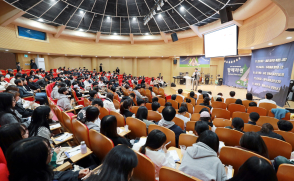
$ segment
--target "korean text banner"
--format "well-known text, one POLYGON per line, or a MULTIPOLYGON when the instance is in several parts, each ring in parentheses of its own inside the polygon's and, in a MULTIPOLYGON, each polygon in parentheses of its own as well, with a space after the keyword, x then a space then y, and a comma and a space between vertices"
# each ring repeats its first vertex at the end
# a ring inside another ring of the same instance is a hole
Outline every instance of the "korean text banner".
POLYGON ((250 68, 251 56, 243 56, 239 57, 229 57, 225 58, 224 64, 223 79, 223 84, 226 85, 241 88, 247 88, 249 74, 250 68))
POLYGON ((285 104, 290 82, 294 56, 294 42, 290 43, 273 47, 256 50, 253 51, 252 56, 249 79, 247 90, 255 96, 260 98, 264 98, 267 93, 273 93, 273 99, 279 106, 283 107, 285 104))
POLYGON ((210 58, 205 58, 205 56, 181 56, 180 59, 180 67, 184 67, 201 68, 209 68, 210 66, 210 58))

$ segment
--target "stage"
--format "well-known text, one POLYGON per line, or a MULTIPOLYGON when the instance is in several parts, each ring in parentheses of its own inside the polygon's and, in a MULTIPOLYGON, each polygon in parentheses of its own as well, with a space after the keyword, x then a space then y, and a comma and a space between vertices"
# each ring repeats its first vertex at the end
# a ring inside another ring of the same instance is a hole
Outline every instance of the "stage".
MULTIPOLYGON (((231 87, 224 85, 219 86, 213 85, 209 85, 202 84, 198 85, 198 90, 200 89, 204 91, 210 91, 212 92, 212 96, 216 96, 218 93, 222 93, 224 98, 228 98, 230 97, 229 92, 231 91, 235 91, 236 95, 235 96, 236 99, 240 99, 242 100, 246 99, 247 89, 244 89, 231 87)), ((169 86, 164 88, 166 94, 168 95, 177 94, 177 90, 179 89, 183 89, 183 95, 185 96, 192 91, 192 85, 189 91, 186 89, 186 85, 181 85, 177 84, 176 87, 170 87, 170 84, 169 86)), ((288 101, 289 105, 290 104, 290 108, 293 108, 294 108, 294 102, 292 101, 288 101)), ((289 108, 288 104, 287 106, 286 104, 283 108, 289 108)), ((261 99, 259 98, 254 96, 253 99, 261 99)), ((258 102, 257 100, 256 102, 258 102)))

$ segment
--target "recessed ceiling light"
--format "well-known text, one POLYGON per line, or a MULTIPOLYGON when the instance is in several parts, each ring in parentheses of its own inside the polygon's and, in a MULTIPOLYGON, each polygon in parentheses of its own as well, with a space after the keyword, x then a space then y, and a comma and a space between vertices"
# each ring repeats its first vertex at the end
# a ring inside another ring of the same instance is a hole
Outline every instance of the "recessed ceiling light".
POLYGON ((157 16, 160 18, 162 18, 162 15, 160 14, 157 16))
POLYGON ((185 8, 182 6, 180 8, 181 11, 184 11, 185 8))
POLYGON ((40 22, 44 22, 44 20, 40 18, 37 20, 40 22))
POLYGON ((50 53, 47 54, 50 55, 50 53))
POLYGON ((64 55, 67 56, 67 54, 64 55))
POLYGON ((117 35, 117 33, 114 33, 114 35, 117 35))
POLYGON ((109 20, 110 18, 108 15, 107 19, 109 20))
POLYGON ((124 58, 124 57, 123 56, 123 58, 124 58))
POLYGON ((162 57, 163 57, 163 56, 162 55, 162 57))
POLYGON ((285 39, 292 39, 292 37, 288 37, 285 39))
POLYGON ((133 21, 136 21, 136 19, 137 18, 133 17, 133 21))
POLYGON ((254 47, 251 47, 251 49, 254 49, 254 47))
POLYGON ((149 57, 150 59, 150 56, 149 57))
POLYGON ((145 35, 149 35, 149 33, 145 33, 145 35))
POLYGON ((78 12, 81 14, 85 13, 81 10, 78 12))
POLYGON ((79 29, 79 31, 85 31, 83 29, 79 29))
POLYGON ((8 51, 10 50, 6 50, 4 51, 8 51))
POLYGON ((30 53, 32 52, 27 52, 30 53))
POLYGON ((270 43, 267 45, 272 45, 274 43, 270 43))

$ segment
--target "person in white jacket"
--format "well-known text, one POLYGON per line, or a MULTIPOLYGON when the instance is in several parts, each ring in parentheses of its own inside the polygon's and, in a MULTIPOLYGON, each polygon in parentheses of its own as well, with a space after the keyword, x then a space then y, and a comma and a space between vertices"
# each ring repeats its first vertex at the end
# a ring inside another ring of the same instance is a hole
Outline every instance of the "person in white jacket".
POLYGON ((110 111, 114 111, 119 113, 120 111, 119 109, 115 109, 115 107, 113 101, 113 97, 114 97, 113 93, 109 92, 108 91, 106 98, 103 102, 103 107, 109 110, 110 111))
POLYGON ((191 121, 190 120, 190 118, 188 118, 185 116, 187 111, 189 111, 183 106, 181 106, 178 111, 178 114, 176 114, 176 117, 179 118, 184 121, 184 126, 186 127, 187 122, 191 121))
POLYGON ((209 130, 206 130, 200 134, 196 142, 190 147, 188 147, 184 155, 183 154, 182 162, 179 168, 180 171, 204 181, 209 181, 213 180, 218 181, 225 181, 227 177, 226 178, 226 173, 225 168, 220 160, 217 156, 217 154, 219 147, 219 140, 217 134, 209 130))
POLYGON ((153 163, 154 163, 155 167, 155 174, 156 180, 159 180, 159 172, 160 168, 164 166, 174 168, 175 170, 176 166, 176 165, 174 160, 172 156, 168 151, 167 153, 166 145, 164 144, 166 141, 166 136, 162 131, 158 130, 152 130, 149 134, 146 141, 145 145, 144 145, 140 148, 140 152, 150 158, 153 163))
POLYGON ((3 79, 6 78, 2 75, 0 75, 0 91, 6 90, 6 89, 9 85, 9 83, 3 79))

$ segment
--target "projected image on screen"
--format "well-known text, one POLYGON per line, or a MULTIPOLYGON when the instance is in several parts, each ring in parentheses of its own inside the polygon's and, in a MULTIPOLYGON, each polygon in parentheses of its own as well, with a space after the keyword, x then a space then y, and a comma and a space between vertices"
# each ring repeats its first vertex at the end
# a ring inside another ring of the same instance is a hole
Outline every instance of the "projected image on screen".
POLYGON ((237 27, 238 26, 234 25, 209 33, 204 35, 205 51, 205 57, 222 57, 226 56, 237 55, 237 27))

